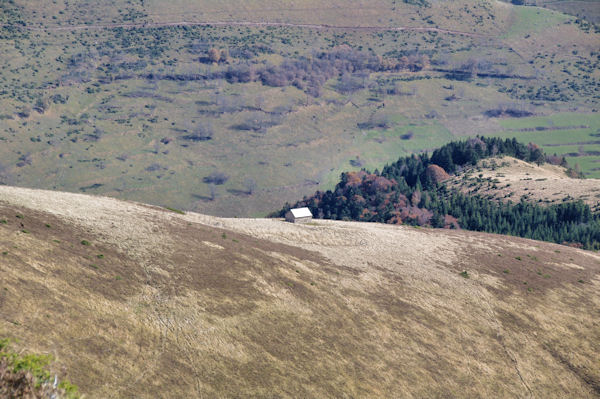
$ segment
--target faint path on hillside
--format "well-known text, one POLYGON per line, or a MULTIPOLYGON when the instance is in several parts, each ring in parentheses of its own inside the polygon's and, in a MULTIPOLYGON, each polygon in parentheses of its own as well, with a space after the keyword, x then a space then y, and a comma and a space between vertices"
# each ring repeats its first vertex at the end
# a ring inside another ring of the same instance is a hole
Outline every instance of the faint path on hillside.
POLYGON ((4 27, 10 26, 17 28, 35 31, 73 31, 91 29, 138 28, 150 28, 180 26, 236 26, 259 27, 281 27, 302 28, 322 30, 348 30, 376 32, 385 31, 403 31, 426 32, 435 32, 445 34, 458 35, 474 37, 487 37, 488 35, 462 31, 430 27, 416 27, 400 26, 396 27, 358 26, 343 26, 323 24, 302 24, 278 22, 229 21, 200 22, 182 21, 175 21, 171 22, 126 23, 78 25, 43 27, 36 27, 25 25, 20 25, 0 24, 4 27))
MULTIPOLYGON (((339 11, 340 7, 333 6, 327 7, 321 6, 323 7, 297 7, 279 8, 281 7, 273 8, 254 8, 247 10, 254 13, 271 12, 304 12, 311 11, 309 12, 330 11, 339 11)), ((405 16, 419 14, 415 11, 411 11, 402 13, 398 13, 394 7, 384 7, 362 6, 349 7, 345 6, 343 10, 362 11, 389 12, 389 13, 393 12, 396 16, 400 15, 405 16)), ((194 13, 169 13, 149 14, 148 16, 152 17, 156 16, 161 17, 172 16, 181 17, 182 15, 191 16, 189 15, 226 14, 230 14, 232 10, 222 9, 220 10, 213 10, 194 13)))

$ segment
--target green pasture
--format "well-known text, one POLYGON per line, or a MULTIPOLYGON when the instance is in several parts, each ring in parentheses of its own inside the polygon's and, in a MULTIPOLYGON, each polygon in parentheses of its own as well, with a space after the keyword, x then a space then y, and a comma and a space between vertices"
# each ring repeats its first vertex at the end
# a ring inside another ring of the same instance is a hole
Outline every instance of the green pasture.
POLYGON ((542 117, 536 117, 503 119, 498 122, 505 130, 493 134, 498 136, 509 138, 515 137, 522 142, 532 142, 541 146, 546 153, 559 155, 576 153, 580 155, 566 157, 571 166, 578 165, 587 177, 600 178, 599 165, 600 155, 586 155, 591 152, 595 153, 600 152, 600 116, 596 113, 591 114, 571 113, 557 113, 542 117))
POLYGON ((558 25, 572 18, 562 13, 540 7, 522 6, 518 6, 513 8, 512 14, 513 22, 505 36, 512 37, 522 35, 533 34, 558 25))
MULTIPOLYGON (((333 12, 341 2, 319 3, 306 0, 290 6, 289 18, 305 23, 322 8, 320 23, 349 23, 389 26, 428 26, 493 34, 493 38, 417 31, 314 29, 303 27, 205 26, 29 31, 0 29, 0 155, 0 183, 108 195, 182 209, 232 216, 263 215, 314 191, 333 188, 341 172, 362 167, 373 170, 410 153, 429 151, 453 140, 482 134, 515 137, 540 144, 548 152, 596 151, 595 144, 568 145, 573 142, 599 141, 598 97, 592 94, 598 78, 597 35, 589 32, 559 39, 559 46, 540 48, 549 31, 576 32, 569 16, 535 8, 499 7, 478 3, 465 12, 463 2, 434 2, 428 9, 381 0, 359 11, 333 12), (341 90, 339 75, 326 82, 317 98, 294 86, 272 87, 256 82, 236 84, 220 77, 197 80, 146 79, 147 74, 182 76, 219 74, 243 62, 253 66, 280 65, 344 46, 392 60, 415 54, 427 54, 432 66, 424 71, 377 71, 360 77, 362 86, 348 92, 341 90), (232 54, 228 65, 199 62, 209 46, 232 54), (488 117, 487 112, 506 108, 527 110, 536 116, 524 118, 488 117), (488 75, 456 77, 445 71, 480 62, 475 70, 488 75), (208 125, 213 138, 194 142, 183 138, 208 125), (227 175, 227 182, 211 187, 204 178, 217 171, 227 175), (543 93, 547 86, 565 95, 562 101, 543 93), (528 41, 515 41, 529 23, 532 27, 528 41), (397 7, 391 21, 381 18, 397 7), (47 107, 40 113, 35 108, 39 101, 47 107)), ((192 20, 254 19, 272 21, 279 20, 276 12, 260 8, 268 2, 201 2, 178 1, 171 15, 165 2, 119 3, 106 14, 100 13, 107 3, 66 2, 59 0, 50 4, 11 10, 30 25, 51 27, 86 24, 176 20, 184 12, 192 20)), ((581 156, 578 163, 587 176, 597 176, 595 157, 581 156)))

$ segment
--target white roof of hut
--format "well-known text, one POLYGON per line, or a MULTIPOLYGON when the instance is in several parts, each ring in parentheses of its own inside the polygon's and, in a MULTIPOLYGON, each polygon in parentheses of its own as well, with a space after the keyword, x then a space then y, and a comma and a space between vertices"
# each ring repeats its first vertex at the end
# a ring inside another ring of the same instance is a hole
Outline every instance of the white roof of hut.
POLYGON ((304 208, 299 208, 291 209, 290 211, 292 214, 294 218, 312 217, 313 216, 309 208, 307 207, 302 207, 304 208))

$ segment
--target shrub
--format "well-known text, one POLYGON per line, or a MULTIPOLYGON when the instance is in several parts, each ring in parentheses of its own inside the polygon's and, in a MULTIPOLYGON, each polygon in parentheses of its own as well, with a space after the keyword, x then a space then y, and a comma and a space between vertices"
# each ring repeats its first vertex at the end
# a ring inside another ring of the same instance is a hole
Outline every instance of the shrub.
POLYGON ((282 115, 264 115, 258 112, 256 112, 249 116, 245 120, 238 124, 232 126, 233 129, 245 131, 251 131, 263 133, 266 133, 267 129, 271 127, 275 126, 281 123, 282 115))
POLYGON ((243 184, 246 189, 247 194, 250 195, 256 190, 256 183, 253 178, 248 178, 246 179, 245 179, 243 184))
POLYGON ((414 132, 410 131, 406 132, 408 133, 402 135, 401 138, 403 140, 409 140, 413 138, 414 134, 414 132))
POLYGON ((69 399, 75 399, 80 397, 76 386, 65 380, 58 383, 55 388, 52 377, 48 367, 52 360, 52 356, 48 355, 24 354, 17 353, 11 348, 12 340, 5 338, 0 340, 0 397, 7 398, 52 398, 57 397, 69 399))
POLYGON ((361 157, 357 156, 356 159, 352 159, 348 162, 354 167, 361 167, 365 164, 364 163, 360 158, 361 157))
POLYGON ((212 139, 214 132, 213 126, 208 122, 201 122, 191 133, 180 137, 181 139, 189 141, 197 142, 202 141, 207 141, 212 139))
POLYGON ((181 210, 175 208, 169 207, 165 207, 165 209, 166 209, 179 214, 185 215, 185 212, 181 210))
POLYGON ((31 107, 27 105, 23 106, 22 106, 17 113, 17 115, 21 118, 25 119, 29 117, 31 113, 31 107))
POLYGON ((162 169, 162 167, 161 165, 157 163, 154 163, 152 164, 146 168, 145 167, 145 171, 149 172, 153 172, 158 171, 162 169))
POLYGON ((53 103, 58 104, 65 104, 68 99, 68 96, 64 97, 63 96, 59 94, 55 94, 50 97, 50 99, 53 103))
POLYGON ((221 185, 228 181, 229 177, 225 174, 221 172, 216 171, 214 172, 213 172, 209 175, 203 178, 203 182, 209 184, 221 185))

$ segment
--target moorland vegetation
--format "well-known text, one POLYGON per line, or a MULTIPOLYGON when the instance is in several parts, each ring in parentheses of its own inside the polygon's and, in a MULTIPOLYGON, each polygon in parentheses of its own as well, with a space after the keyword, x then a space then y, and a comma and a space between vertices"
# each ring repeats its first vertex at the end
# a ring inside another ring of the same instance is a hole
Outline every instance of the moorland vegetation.
POLYGON ((37 3, 17 0, 0 3, 0 44, 5 61, 0 67, 0 183, 107 195, 165 206, 231 216, 262 215, 282 204, 319 190, 333 189, 341 171, 366 167, 372 169, 405 155, 433 149, 454 140, 477 135, 511 137, 540 145, 546 152, 563 155, 589 177, 600 176, 597 162, 598 144, 598 33, 577 18, 544 8, 489 1, 407 2, 380 0, 368 3, 330 0, 319 6, 302 1, 285 8, 271 0, 252 3, 179 1, 172 8, 155 1, 133 2, 118 1, 37 3), (216 172, 229 176, 222 184, 214 184, 209 177, 216 172))

